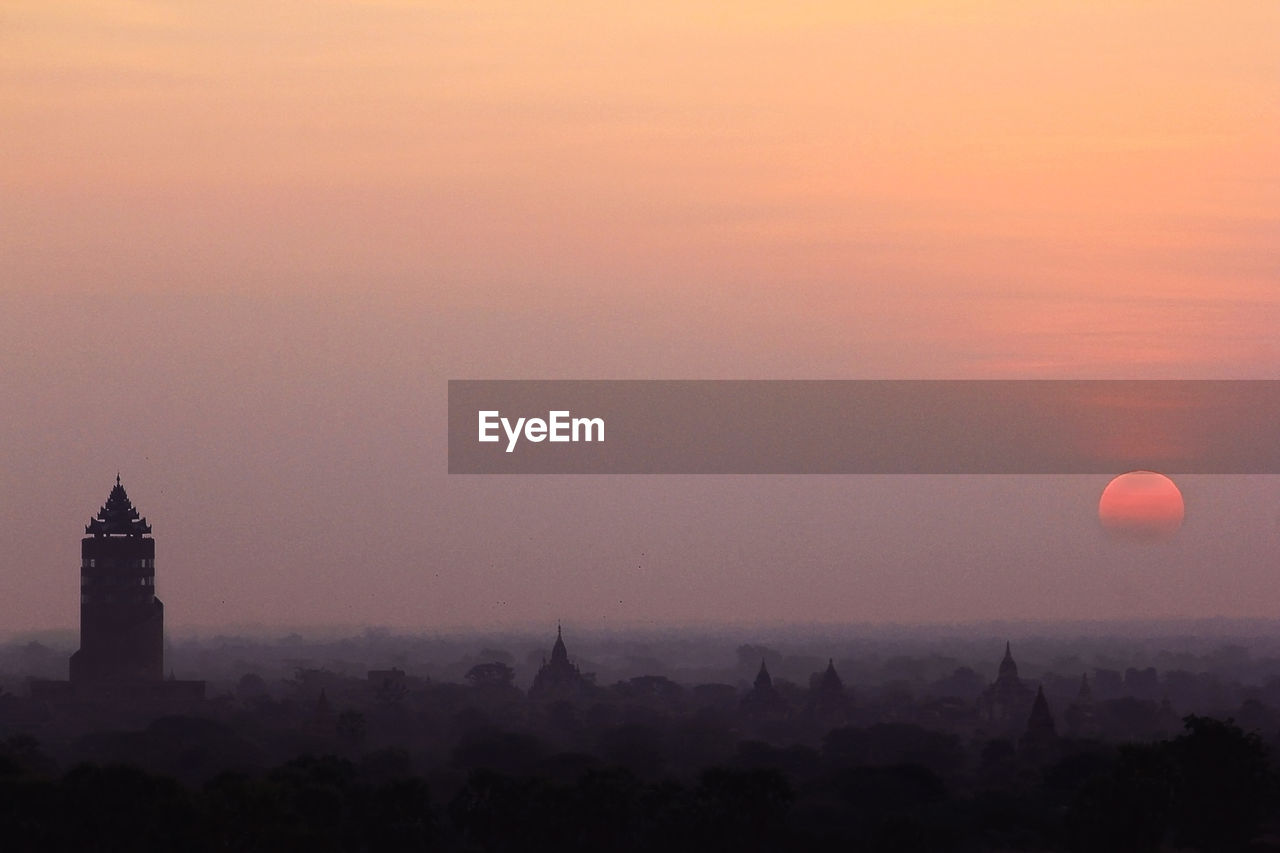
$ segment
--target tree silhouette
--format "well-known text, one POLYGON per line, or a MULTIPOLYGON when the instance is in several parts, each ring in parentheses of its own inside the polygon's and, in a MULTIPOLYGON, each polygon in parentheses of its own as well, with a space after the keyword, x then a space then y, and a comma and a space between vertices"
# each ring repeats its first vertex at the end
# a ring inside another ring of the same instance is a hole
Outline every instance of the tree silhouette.
POLYGON ((367 728, 365 716, 361 712, 354 710, 348 710, 343 712, 338 716, 335 729, 338 739, 350 750, 358 749, 363 745, 367 728))
POLYGON ((1224 721, 1192 715, 1184 719, 1186 731, 1166 747, 1176 774, 1173 825, 1176 837, 1183 843, 1210 853, 1243 850, 1256 833, 1261 819, 1276 802, 1276 779, 1268 761, 1267 749, 1258 733, 1244 731, 1231 720, 1224 721))
POLYGON ((465 677, 472 685, 479 688, 488 687, 503 687, 510 686, 514 679, 514 671, 511 666, 499 661, 478 664, 470 668, 465 677))

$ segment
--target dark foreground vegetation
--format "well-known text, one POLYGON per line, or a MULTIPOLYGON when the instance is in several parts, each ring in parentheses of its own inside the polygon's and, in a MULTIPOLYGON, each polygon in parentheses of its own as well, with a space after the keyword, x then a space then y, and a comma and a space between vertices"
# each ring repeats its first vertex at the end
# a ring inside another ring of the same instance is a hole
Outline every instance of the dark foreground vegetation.
POLYGON ((0 848, 7 850, 516 851, 754 851, 758 850, 909 851, 1207 851, 1280 850, 1280 802, 1277 798, 1277 769, 1262 738, 1228 721, 1190 715, 1181 733, 1166 740, 1123 744, 1062 740, 1050 754, 1027 759, 1005 740, 988 741, 970 767, 958 745, 912 726, 833 729, 818 748, 741 741, 728 762, 693 773, 669 773, 654 767, 643 745, 644 731, 615 734, 615 740, 633 738, 631 760, 614 744, 610 759, 599 753, 556 753, 529 735, 487 729, 474 731, 441 767, 416 773, 408 753, 390 748, 353 756, 303 756, 266 771, 221 772, 196 784, 126 764, 79 764, 61 771, 32 738, 14 735, 0 745, 0 848))

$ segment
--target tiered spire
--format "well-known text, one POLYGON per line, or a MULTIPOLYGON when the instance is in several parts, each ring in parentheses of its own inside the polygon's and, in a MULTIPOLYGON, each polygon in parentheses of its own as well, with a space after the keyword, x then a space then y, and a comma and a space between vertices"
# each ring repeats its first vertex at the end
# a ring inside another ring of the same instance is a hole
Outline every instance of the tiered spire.
POLYGON ((772 681, 764 660, 762 657, 761 665, 754 683, 756 689, 772 689, 772 681))
POLYGON ((835 669, 833 659, 829 658, 828 667, 822 675, 819 684, 819 689, 825 692, 832 693, 839 693, 843 692, 843 683, 835 669))
POLYGON ((1010 643, 1007 640, 1005 653, 999 667, 998 679, 1018 679, 1017 666, 1012 656, 1010 643))
POLYGON ((1045 696, 1043 690, 1043 686, 1039 686, 1028 720, 1028 735, 1051 738, 1056 736, 1056 727, 1045 696))
POLYGON ((580 698, 589 694, 592 689, 594 675, 581 673, 578 667, 570 661, 564 641, 561 628, 558 623, 556 638, 549 661, 545 660, 536 674, 529 692, 530 698, 538 700, 559 698, 564 699, 580 698))
POLYGON ((568 663, 567 649, 562 638, 561 628, 559 624, 557 626, 557 638, 553 646, 551 657, 552 664, 561 663, 568 663))
POLYGON ((121 482, 119 474, 117 474, 115 485, 112 489, 106 502, 100 509, 97 515, 86 525, 85 532, 94 536, 108 536, 121 535, 139 537, 151 533, 151 527, 132 505, 121 482))

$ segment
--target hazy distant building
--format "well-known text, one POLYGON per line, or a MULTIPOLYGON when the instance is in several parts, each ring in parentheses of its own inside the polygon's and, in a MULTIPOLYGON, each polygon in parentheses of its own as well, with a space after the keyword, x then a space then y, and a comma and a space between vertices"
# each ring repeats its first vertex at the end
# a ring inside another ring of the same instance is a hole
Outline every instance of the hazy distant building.
POLYGON ((556 640, 553 645, 550 660, 544 659, 534 679, 529 691, 530 700, 567 700, 581 697, 592 691, 594 678, 590 675, 584 675, 576 664, 570 661, 563 639, 561 629, 558 624, 556 640))
POLYGON ((1067 708, 1064 717, 1068 733, 1075 737, 1094 737, 1099 733, 1099 729, 1095 710, 1092 690, 1087 673, 1082 675, 1080 687, 1074 702, 1067 708))
POLYGON ((1012 656, 1010 644, 1006 642, 1006 650, 1000 665, 996 680, 982 692, 977 701, 979 716, 985 721, 1001 727, 1007 727, 1013 724, 1020 724, 1026 719, 1034 698, 1032 691, 1018 676, 1017 666, 1012 656))
POLYGON ((1142 699, 1154 700, 1157 696, 1161 695, 1158 672, 1153 666, 1142 669, 1131 667, 1125 670, 1123 683, 1126 694, 1142 699))
POLYGON ((332 738, 335 734, 335 717, 323 686, 318 696, 310 718, 306 723, 305 730, 308 735, 317 738, 332 738))
POLYGON ((81 545, 80 647, 70 658, 70 682, 33 681, 32 696, 55 701, 106 699, 118 704, 143 707, 157 701, 198 700, 204 696, 204 681, 178 681, 164 678, 164 646, 163 603, 155 596, 155 543, 148 523, 133 506, 117 474, 115 485, 97 515, 86 525, 81 545))
POLYGON ((833 659, 829 659, 828 666, 823 673, 814 673, 810 680, 810 691, 806 712, 818 722, 828 725, 836 725, 845 721, 851 709, 851 703, 842 681, 835 668, 833 659))
POLYGON ((745 717, 753 719, 773 719, 787 717, 790 712, 790 706, 774 686, 764 660, 762 658, 760 667, 752 688, 743 697, 740 704, 740 710, 745 717))
POLYGON ((1037 690, 1027 722, 1027 727, 1019 742, 1018 749, 1024 759, 1032 761, 1044 761, 1054 756, 1058 745, 1056 726, 1043 691, 1043 686, 1037 690))
POLYGON ((1108 669, 1095 669, 1092 693, 1097 700, 1104 701, 1115 699, 1124 695, 1123 677, 1119 671, 1108 669))

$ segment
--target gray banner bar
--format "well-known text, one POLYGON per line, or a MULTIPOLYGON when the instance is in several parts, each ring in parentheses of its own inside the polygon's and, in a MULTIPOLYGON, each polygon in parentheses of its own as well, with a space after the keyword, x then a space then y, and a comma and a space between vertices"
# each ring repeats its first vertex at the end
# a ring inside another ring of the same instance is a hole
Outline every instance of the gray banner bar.
POLYGON ((448 386, 450 474, 1116 474, 1140 468, 1168 473, 1280 474, 1280 380, 451 380, 448 386))

